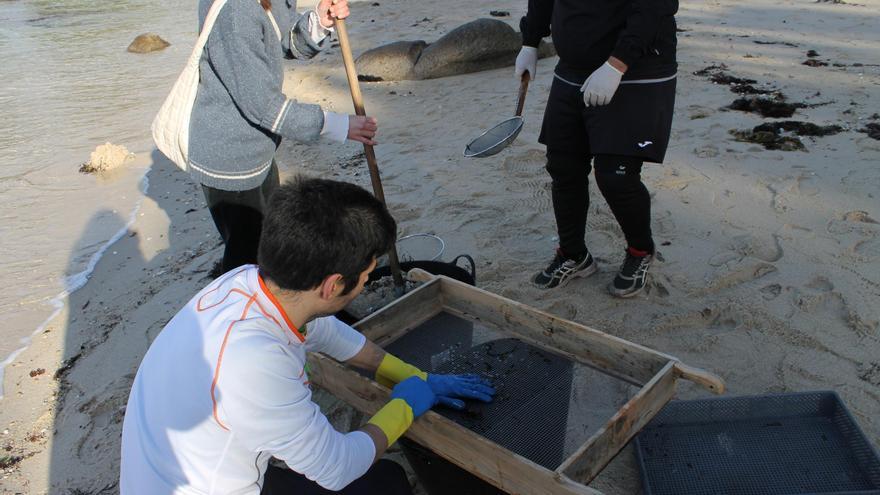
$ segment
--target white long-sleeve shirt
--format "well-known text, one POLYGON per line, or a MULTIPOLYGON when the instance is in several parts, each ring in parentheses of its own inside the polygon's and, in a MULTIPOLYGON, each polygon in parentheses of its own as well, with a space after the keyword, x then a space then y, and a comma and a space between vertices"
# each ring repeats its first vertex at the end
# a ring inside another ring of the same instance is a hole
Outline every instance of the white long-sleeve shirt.
POLYGON ((283 460, 288 466, 328 489, 337 490, 363 475, 372 463, 376 448, 368 435, 358 431, 344 434, 335 430, 312 400, 306 363, 306 351, 322 352, 342 362, 351 358, 363 348, 365 337, 333 317, 318 318, 307 325, 305 335, 299 333, 262 281, 256 266, 247 266, 222 276, 196 295, 162 330, 144 357, 132 387, 123 426, 120 486, 121 494, 259 494, 270 455, 283 460))

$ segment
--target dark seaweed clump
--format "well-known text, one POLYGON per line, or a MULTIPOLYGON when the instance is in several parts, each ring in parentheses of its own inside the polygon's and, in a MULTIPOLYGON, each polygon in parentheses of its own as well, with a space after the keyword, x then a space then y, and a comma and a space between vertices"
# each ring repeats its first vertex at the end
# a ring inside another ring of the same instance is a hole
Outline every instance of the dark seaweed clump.
POLYGON ((782 121, 780 122, 769 122, 756 126, 753 130, 757 132, 760 131, 777 132, 781 131, 792 132, 799 136, 825 136, 837 134, 844 129, 836 125, 820 126, 809 122, 793 121, 782 121))
POLYGON ((793 151, 802 151, 806 150, 803 144, 798 138, 790 136, 783 136, 777 133, 767 131, 731 130, 730 133, 734 136, 737 141, 753 143, 762 145, 766 149, 770 150, 793 151))
POLYGON ((714 83, 729 86, 730 90, 737 94, 771 94, 776 95, 777 91, 773 89, 758 88, 753 85, 757 83, 757 80, 738 77, 727 73, 728 67, 724 64, 719 65, 712 65, 698 71, 694 71, 694 75, 707 78, 714 83))
POLYGON ((812 67, 819 67, 826 66, 830 65, 826 62, 814 59, 811 58, 801 63, 804 65, 812 67))
POLYGON ((803 142, 797 136, 826 136, 836 134, 842 131, 842 127, 836 125, 822 126, 807 122, 793 121, 782 121, 780 122, 769 122, 758 125, 751 130, 734 130, 730 131, 737 141, 759 144, 770 150, 793 151, 806 151, 803 142), (784 135, 783 132, 792 133, 796 136, 784 135))
POLYGON ((864 128, 858 130, 858 132, 866 133, 869 137, 876 140, 880 140, 880 124, 876 123, 867 123, 864 128))
POLYGON ((791 117, 797 109, 807 107, 807 105, 800 103, 787 103, 784 96, 778 95, 777 97, 771 98, 751 96, 737 99, 728 107, 733 110, 757 113, 765 117, 774 118, 784 118, 791 117))
POLYGON ((362 82, 380 82, 384 80, 381 77, 368 75, 358 74, 358 80, 362 82))

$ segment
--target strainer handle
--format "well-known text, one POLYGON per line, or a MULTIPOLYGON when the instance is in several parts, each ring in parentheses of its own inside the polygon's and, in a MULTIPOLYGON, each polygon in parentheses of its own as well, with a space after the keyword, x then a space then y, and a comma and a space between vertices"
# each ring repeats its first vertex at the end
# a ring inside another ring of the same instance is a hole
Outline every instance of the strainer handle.
POLYGON ((530 74, 528 71, 524 71, 522 75, 518 98, 515 116, 521 116, 523 109, 527 91, 530 79, 530 74))

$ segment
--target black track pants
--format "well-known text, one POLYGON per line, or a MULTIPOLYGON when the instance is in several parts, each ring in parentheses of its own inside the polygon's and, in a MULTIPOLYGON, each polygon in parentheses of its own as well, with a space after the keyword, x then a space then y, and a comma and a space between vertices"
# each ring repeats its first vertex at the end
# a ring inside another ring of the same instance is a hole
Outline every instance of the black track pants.
POLYGON ((213 221, 225 244, 223 260, 223 273, 242 265, 256 263, 263 216, 271 193, 279 186, 279 175, 277 167, 273 162, 271 170, 260 187, 243 191, 228 191, 202 186, 203 190, 213 221))
MULTIPOLYGON (((653 253, 654 249, 650 225, 650 195, 641 180, 641 158, 600 154, 595 156, 594 163, 597 186, 609 205, 625 236, 629 247, 653 253)), ((565 255, 573 258, 577 257, 587 249, 585 241, 587 215, 589 204, 589 174, 591 170, 590 157, 582 154, 548 149, 547 169, 552 179, 552 198, 561 248, 565 255)))
POLYGON ((293 471, 276 467, 270 465, 265 474, 261 495, 330 495, 334 494, 345 495, 411 495, 412 491, 403 468, 394 462, 386 459, 381 459, 370 468, 367 473, 341 490, 336 492, 324 489, 314 482, 309 480, 304 476, 293 471))

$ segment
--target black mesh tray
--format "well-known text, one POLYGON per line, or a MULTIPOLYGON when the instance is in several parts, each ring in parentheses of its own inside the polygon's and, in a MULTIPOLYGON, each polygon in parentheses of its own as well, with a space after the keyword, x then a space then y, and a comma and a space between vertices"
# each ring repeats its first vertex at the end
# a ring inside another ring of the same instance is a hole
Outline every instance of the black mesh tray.
POLYGON ((474 373, 489 379, 498 391, 493 401, 488 404, 470 400, 466 411, 460 412, 444 408, 435 408, 436 412, 507 449, 551 470, 556 468, 564 459, 564 447, 573 372, 572 363, 563 357, 549 353, 514 338, 494 339, 472 347, 473 323, 443 312, 417 331, 413 331, 387 346, 386 349, 402 359, 430 373, 474 373))
POLYGON ((645 495, 796 495, 817 494, 854 495, 880 495, 880 459, 836 393, 832 392, 807 392, 790 394, 670 402, 636 437, 636 453, 640 468, 645 495))

